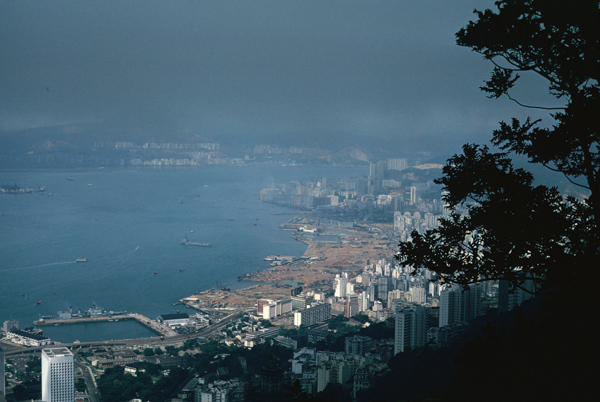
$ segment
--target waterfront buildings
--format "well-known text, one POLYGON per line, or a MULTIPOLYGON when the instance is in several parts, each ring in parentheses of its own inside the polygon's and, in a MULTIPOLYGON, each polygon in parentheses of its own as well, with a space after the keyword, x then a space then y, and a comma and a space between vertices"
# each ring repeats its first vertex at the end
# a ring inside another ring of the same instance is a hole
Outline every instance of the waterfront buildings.
POLYGON ((164 314, 157 317, 157 321, 162 324, 167 325, 170 327, 177 326, 182 326, 192 324, 193 320, 190 319, 188 314, 184 313, 179 313, 175 314, 164 314))
POLYGON ((12 342, 23 345, 33 347, 45 346, 49 345, 53 343, 50 339, 44 336, 31 333, 31 332, 22 331, 17 329, 12 329, 6 333, 6 338, 12 342))
POLYGON ((68 348, 62 347, 57 348, 47 348, 42 350, 41 362, 42 368, 42 400, 46 402, 73 402, 75 398, 74 377, 74 356, 68 348))

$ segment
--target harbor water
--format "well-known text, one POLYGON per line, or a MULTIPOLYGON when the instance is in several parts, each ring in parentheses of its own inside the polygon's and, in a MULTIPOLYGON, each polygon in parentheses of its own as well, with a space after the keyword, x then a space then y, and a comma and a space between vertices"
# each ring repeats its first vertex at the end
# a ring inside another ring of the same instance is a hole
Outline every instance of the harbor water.
MULTIPOLYGON (((320 177, 349 177, 367 174, 363 168, 257 167, 143 168, 122 170, 96 169, 83 171, 0 171, 0 183, 27 188, 45 187, 45 193, 15 194, 0 194, 0 322, 12 319, 19 320, 21 328, 32 326, 33 320, 65 310, 84 311, 95 303, 107 310, 136 312, 155 319, 160 314, 195 311, 173 304, 183 297, 223 284, 235 289, 250 284, 237 281, 238 275, 268 268, 268 263, 262 259, 269 255, 302 255, 307 245, 293 239, 288 232, 278 230, 278 225, 292 216, 272 214, 287 209, 258 201, 259 191, 276 183, 320 177), (195 242, 209 242, 211 247, 187 246, 180 243, 183 237, 195 242)), ((149 330, 132 321, 43 327, 45 336, 61 342, 119 339, 154 335, 149 330)))

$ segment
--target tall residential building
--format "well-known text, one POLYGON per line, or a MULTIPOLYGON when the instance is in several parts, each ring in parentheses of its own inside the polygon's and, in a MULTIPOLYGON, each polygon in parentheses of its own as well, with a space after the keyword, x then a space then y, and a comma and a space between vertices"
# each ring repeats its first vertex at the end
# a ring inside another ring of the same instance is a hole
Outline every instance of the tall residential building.
POLYGON ((19 330, 19 322, 16 320, 6 320, 8 321, 4 321, 2 329, 4 333, 10 332, 10 331, 14 329, 19 330))
POLYGON ((336 274, 336 276, 334 280, 334 289, 335 293, 334 295, 335 297, 344 298, 346 297, 347 286, 348 280, 348 274, 347 272, 343 272, 340 276, 340 274, 336 274))
POLYGON ((347 295, 347 298, 345 306, 345 317, 350 318, 354 316, 359 313, 360 309, 359 308, 359 298, 358 294, 354 293, 347 295))
POLYGON ((42 372, 42 400, 46 402, 73 402, 75 399, 74 376, 74 356, 68 348, 62 347, 57 348, 51 348, 43 349, 41 358, 42 372))
POLYGON ((498 308, 499 312, 509 311, 520 305, 525 301, 533 297, 536 289, 533 280, 528 280, 524 282, 521 288, 517 288, 510 290, 508 282, 505 279, 498 282, 499 287, 498 292, 498 308))
POLYGON ((427 322, 426 311, 424 307, 419 305, 414 305, 408 308, 396 312, 395 319, 395 327, 394 354, 402 353, 411 349, 424 346, 427 339, 427 322))
POLYGON ((440 298, 439 328, 457 323, 467 323, 481 314, 481 284, 472 284, 466 291, 458 286, 454 286, 441 292, 440 298))
POLYGON ((387 159, 387 169, 390 170, 394 170, 401 171, 407 168, 408 168, 408 163, 407 159, 403 158, 397 158, 393 159, 389 158, 391 159, 387 159))
POLYGON ((387 301, 388 291, 391 290, 390 282, 389 278, 385 277, 380 277, 377 282, 378 288, 377 298, 380 300, 387 301))
POLYGON ((345 338, 345 353, 353 355, 359 355, 363 356, 373 345, 373 341, 371 337, 355 335, 351 337, 350 336, 345 338))
POLYGON ((412 302, 418 304, 425 304, 426 302, 426 291, 423 283, 421 282, 414 282, 416 283, 411 283, 410 289, 410 293, 412 298, 412 302))

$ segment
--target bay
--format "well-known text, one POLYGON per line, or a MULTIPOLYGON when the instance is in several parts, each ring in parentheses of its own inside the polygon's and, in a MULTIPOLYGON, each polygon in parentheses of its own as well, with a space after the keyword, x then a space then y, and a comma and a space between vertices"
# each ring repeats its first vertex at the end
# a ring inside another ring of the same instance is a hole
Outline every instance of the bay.
MULTIPOLYGON (((144 168, 132 170, 44 171, 0 171, 0 183, 32 188, 46 186, 45 194, 0 194, 0 321, 18 319, 23 329, 41 316, 67 310, 86 310, 94 302, 107 310, 136 312, 155 319, 159 314, 194 311, 171 304, 195 292, 226 284, 235 289, 250 284, 237 281, 238 275, 269 268, 263 257, 274 254, 301 256, 307 246, 292 239, 289 233, 278 230, 278 225, 291 216, 271 214, 287 209, 258 201, 259 191, 276 183, 320 177, 348 177, 366 174, 366 168, 274 167, 207 167, 203 168, 144 168), (211 243, 211 247, 182 246, 179 241, 185 236, 192 241, 211 243), (89 261, 76 263, 82 257, 89 261)), ((118 339, 153 335, 150 331, 137 324, 117 322, 100 325, 74 325, 43 328, 46 336, 61 342, 118 339)))

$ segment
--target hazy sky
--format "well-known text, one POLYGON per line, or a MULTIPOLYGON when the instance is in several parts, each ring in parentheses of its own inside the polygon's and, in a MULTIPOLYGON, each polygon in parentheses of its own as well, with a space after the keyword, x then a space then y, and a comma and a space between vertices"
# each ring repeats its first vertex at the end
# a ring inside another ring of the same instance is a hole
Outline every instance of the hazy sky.
MULTIPOLYGON (((339 132, 382 138, 456 136, 467 139, 489 138, 498 121, 522 112, 509 101, 489 101, 479 89, 492 67, 477 54, 455 45, 454 33, 474 18, 472 10, 494 7, 491 0, 434 0, 360 1, 344 0, 286 1, 118 0, 112 1, 58 0, 50 1, 0 0, 0 131, 66 124, 107 121, 127 125, 151 125, 165 130, 188 129, 217 140, 222 135, 248 135, 259 133, 286 135, 339 132)), ((521 93, 521 100, 534 103, 546 90, 521 93)))

